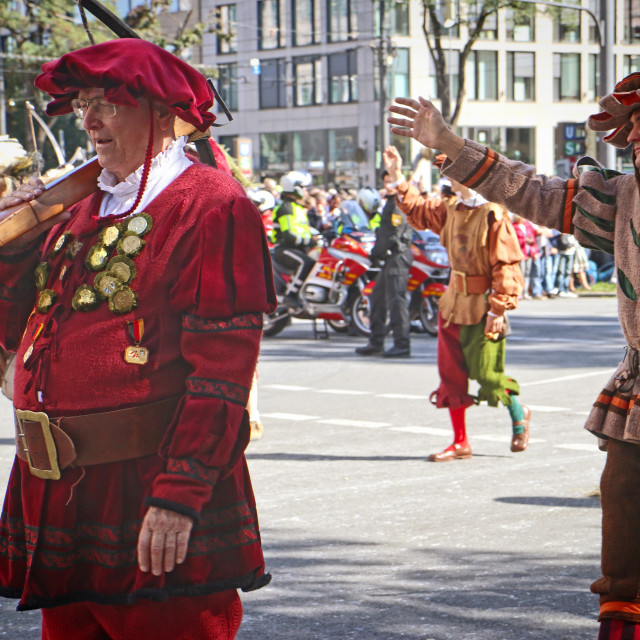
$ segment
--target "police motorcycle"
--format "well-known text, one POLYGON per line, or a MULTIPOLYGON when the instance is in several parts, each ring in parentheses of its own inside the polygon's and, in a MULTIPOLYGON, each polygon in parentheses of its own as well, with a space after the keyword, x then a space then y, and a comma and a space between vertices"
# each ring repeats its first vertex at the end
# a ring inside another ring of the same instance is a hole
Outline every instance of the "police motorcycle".
POLYGON ((272 314, 265 314, 263 332, 264 336, 276 336, 290 324, 292 318, 325 320, 335 331, 349 331, 353 302, 369 280, 367 273, 371 266, 369 253, 375 241, 375 236, 369 227, 367 216, 357 202, 349 199, 340 205, 340 212, 333 222, 331 230, 314 234, 315 244, 308 253, 316 262, 297 293, 297 303, 292 302, 289 293, 292 273, 273 258, 274 280, 278 302, 278 307, 272 314))
POLYGON ((409 278, 408 291, 411 296, 410 301, 410 316, 414 330, 436 336, 438 329, 438 306, 440 298, 447 289, 450 275, 450 268, 447 250, 439 243, 439 236, 430 230, 419 231, 415 230, 411 248, 414 258, 409 278))

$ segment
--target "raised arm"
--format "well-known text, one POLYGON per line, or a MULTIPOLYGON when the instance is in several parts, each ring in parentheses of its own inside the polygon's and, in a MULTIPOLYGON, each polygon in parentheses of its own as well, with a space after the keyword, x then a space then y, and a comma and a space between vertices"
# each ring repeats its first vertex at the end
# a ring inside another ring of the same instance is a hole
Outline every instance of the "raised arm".
POLYGON ((392 125, 391 132, 401 136, 413 138, 425 146, 439 150, 446 154, 452 161, 456 159, 465 145, 464 139, 449 129, 440 112, 431 102, 420 96, 418 100, 407 98, 395 98, 395 104, 390 104, 389 111, 398 115, 387 117, 388 122, 392 125))

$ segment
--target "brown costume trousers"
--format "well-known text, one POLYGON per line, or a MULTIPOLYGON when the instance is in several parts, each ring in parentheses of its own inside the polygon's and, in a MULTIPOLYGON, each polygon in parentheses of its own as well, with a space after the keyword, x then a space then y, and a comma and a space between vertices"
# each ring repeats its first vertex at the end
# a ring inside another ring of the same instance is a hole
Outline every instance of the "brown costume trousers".
MULTIPOLYGON (((607 447, 607 458, 601 481, 601 498, 603 518, 602 527, 602 577, 591 585, 591 590, 600 596, 601 606, 607 603, 640 603, 640 445, 617 440, 609 439, 607 447)), ((614 618, 640 622, 640 614, 615 610, 601 613, 601 618, 614 618)))

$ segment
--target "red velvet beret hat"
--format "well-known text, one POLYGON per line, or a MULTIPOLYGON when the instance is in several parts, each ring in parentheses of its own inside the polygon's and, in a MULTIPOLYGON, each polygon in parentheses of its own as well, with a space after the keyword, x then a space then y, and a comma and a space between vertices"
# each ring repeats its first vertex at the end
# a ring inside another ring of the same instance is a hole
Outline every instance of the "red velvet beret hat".
POLYGON ((77 97, 79 90, 89 88, 104 88, 106 99, 114 104, 138 107, 138 99, 143 97, 164 104, 179 118, 205 132, 217 118, 210 110, 214 101, 214 95, 204 76, 184 61, 160 47, 142 39, 123 38, 94 45, 67 53, 57 60, 45 63, 42 67, 42 72, 34 81, 35 86, 49 94, 53 99, 46 108, 46 113, 51 116, 66 114, 72 111, 71 100, 77 97))
POLYGON ((602 140, 624 150, 628 145, 627 138, 632 128, 630 120, 630 114, 640 107, 640 73, 636 72, 627 76, 617 84, 613 92, 602 98, 599 103, 603 111, 588 118, 587 124, 593 131, 607 131, 614 129, 611 133, 605 136, 602 140))

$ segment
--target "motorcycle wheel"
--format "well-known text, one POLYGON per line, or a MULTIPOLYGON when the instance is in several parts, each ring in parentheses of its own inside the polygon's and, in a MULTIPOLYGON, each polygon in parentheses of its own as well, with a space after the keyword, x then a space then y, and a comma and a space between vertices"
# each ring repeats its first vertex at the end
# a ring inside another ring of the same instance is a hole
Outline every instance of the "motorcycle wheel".
POLYGON ((284 315, 272 314, 270 315, 264 314, 263 335, 267 337, 272 337, 282 332, 291 322, 291 317, 288 313, 284 315))
MULTIPOLYGON (((358 292, 349 303, 348 316, 350 319, 349 326, 350 330, 353 335, 360 335, 365 337, 369 337, 371 333, 370 320, 370 309, 369 298, 358 292)), ((391 325, 388 314, 385 329, 385 335, 391 331, 391 325)))
POLYGON ((438 330, 438 306, 439 296, 430 295, 422 299, 419 315, 421 323, 426 333, 432 336, 437 336, 438 330))
POLYGON ((349 311, 348 316, 350 319, 349 327, 352 333, 367 337, 371 334, 370 323, 370 316, 369 318, 370 308, 368 297, 359 292, 353 296, 349 304, 349 311))
POLYGON ((342 319, 343 320, 327 320, 327 322, 334 331, 338 333, 349 333, 349 325, 346 320, 342 319))

